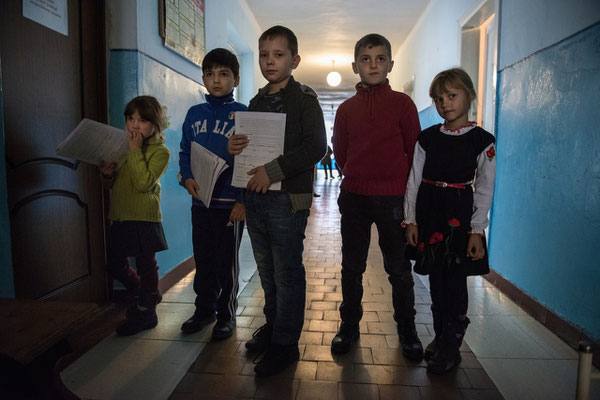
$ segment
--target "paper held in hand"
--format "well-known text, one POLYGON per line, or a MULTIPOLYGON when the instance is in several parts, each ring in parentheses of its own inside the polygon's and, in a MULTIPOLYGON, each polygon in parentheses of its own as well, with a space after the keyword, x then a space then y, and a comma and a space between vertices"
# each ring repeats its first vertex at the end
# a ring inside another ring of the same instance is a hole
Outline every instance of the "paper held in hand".
POLYGON ((95 121, 87 119, 83 119, 73 131, 60 143, 56 149, 58 155, 71 158, 95 165, 103 160, 107 162, 116 162, 119 168, 125 162, 129 150, 127 139, 128 135, 126 131, 95 121))
POLYGON ((228 168, 226 161, 199 144, 195 142, 191 142, 190 165, 194 179, 200 188, 197 192, 200 199, 207 208, 209 208, 214 187, 221 173, 228 168))
MULTIPOLYGON (((247 135, 249 140, 248 146, 238 155, 234 156, 234 166, 232 182, 232 186, 245 188, 252 175, 247 174, 250 170, 258 166, 262 166, 283 154, 285 133, 286 114, 282 113, 260 112, 245 112, 239 111, 235 113, 235 133, 240 134, 247 135)), ((277 182, 270 185, 269 190, 281 190, 281 182, 277 182)))

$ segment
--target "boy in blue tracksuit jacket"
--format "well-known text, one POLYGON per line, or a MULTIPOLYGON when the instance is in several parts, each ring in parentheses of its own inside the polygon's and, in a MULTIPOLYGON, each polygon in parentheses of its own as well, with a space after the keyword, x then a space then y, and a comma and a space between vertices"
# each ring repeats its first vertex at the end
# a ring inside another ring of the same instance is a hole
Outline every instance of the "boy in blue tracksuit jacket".
POLYGON ((179 181, 192 197, 192 236, 195 265, 194 290, 196 294, 195 312, 180 328, 185 333, 195 333, 216 320, 212 335, 214 339, 224 339, 232 335, 235 324, 239 272, 238 253, 244 226, 245 211, 242 199, 242 190, 231 185, 233 166, 233 157, 227 151, 228 138, 234 133, 234 119, 236 111, 246 111, 247 107, 235 101, 233 95, 233 88, 239 84, 239 64, 236 56, 227 50, 218 48, 206 54, 202 62, 203 80, 209 94, 205 96, 206 102, 194 106, 189 109, 183 124, 179 158, 179 181), (229 167, 220 176, 215 185, 209 207, 200 201, 197 192, 200 188, 191 173, 190 156, 192 142, 198 143, 226 161, 229 167))

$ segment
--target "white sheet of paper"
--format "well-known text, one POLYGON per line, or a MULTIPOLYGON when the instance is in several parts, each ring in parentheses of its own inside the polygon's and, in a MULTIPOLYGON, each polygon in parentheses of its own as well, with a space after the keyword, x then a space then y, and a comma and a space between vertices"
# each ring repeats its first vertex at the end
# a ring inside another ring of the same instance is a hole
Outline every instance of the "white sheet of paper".
POLYGON ((209 208, 213 190, 220 174, 228 168, 226 161, 221 158, 196 142, 191 142, 190 165, 194 179, 200 188, 197 192, 201 200, 207 208, 209 208))
MULTIPOLYGON (((245 188, 251 176, 246 173, 255 167, 261 166, 273 160, 283 154, 285 132, 286 114, 282 113, 256 112, 244 112, 238 111, 235 115, 235 133, 240 134, 247 135, 249 140, 248 146, 238 155, 234 159, 234 166, 232 182, 232 186, 245 188)), ((281 190, 281 182, 277 182, 270 185, 269 190, 281 190)))
POLYGON ((88 163, 96 165, 102 160, 109 162, 116 162, 119 168, 123 164, 129 151, 128 143, 127 139, 128 135, 126 131, 95 121, 87 119, 83 119, 78 125, 57 147, 56 152, 60 156, 68 157, 88 163))

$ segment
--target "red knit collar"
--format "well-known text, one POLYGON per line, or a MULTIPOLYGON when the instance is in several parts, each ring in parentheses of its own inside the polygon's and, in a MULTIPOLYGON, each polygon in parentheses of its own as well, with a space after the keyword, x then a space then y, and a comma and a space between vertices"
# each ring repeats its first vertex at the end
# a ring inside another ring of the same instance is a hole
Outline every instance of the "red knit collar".
POLYGON ((387 91, 391 90, 391 86, 389 85, 389 81, 387 78, 385 81, 380 84, 376 86, 363 86, 361 82, 357 83, 355 86, 356 91, 365 93, 374 92, 387 91))

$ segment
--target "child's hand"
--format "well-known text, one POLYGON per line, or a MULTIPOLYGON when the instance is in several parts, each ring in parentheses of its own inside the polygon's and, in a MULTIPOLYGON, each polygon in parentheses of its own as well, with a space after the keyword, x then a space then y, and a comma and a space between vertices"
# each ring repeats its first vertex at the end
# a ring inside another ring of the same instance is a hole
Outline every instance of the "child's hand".
POLYGON ((261 166, 254 168, 248 172, 248 175, 254 175, 249 181, 246 188, 252 191, 266 193, 270 185, 270 180, 267 174, 264 166, 261 166))
POLYGON ((136 150, 140 148, 141 148, 144 138, 141 132, 127 132, 129 133, 128 138, 128 142, 130 151, 136 150))
POLYGON ((485 250, 484 250, 481 236, 474 234, 470 234, 467 247, 467 257, 470 257, 474 261, 479 260, 483 258, 485 254, 485 250))
POLYGON ((405 229, 405 235, 409 245, 416 247, 418 243, 418 230, 417 225, 413 224, 408 224, 405 229))
POLYGON ((116 162, 112 162, 108 163, 106 161, 102 160, 98 163, 98 167, 100 171, 104 176, 104 177, 109 178, 113 176, 116 172, 117 163, 116 162))
POLYGON ((229 138, 228 145, 228 152, 232 155, 237 155, 241 153, 244 148, 248 146, 249 141, 247 135, 233 135, 229 138))
POLYGON ((245 217, 245 208, 243 204, 239 203, 236 202, 233 207, 231 211, 229 219, 231 220, 229 221, 243 221, 245 217))
POLYGON ((198 196, 197 192, 200 188, 199 186, 194 179, 190 178, 188 178, 184 183, 184 185, 190 195, 194 198, 198 200, 200 200, 199 196, 198 196))

